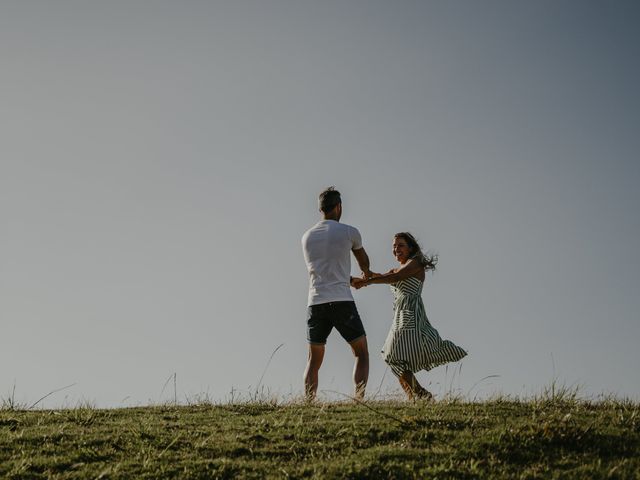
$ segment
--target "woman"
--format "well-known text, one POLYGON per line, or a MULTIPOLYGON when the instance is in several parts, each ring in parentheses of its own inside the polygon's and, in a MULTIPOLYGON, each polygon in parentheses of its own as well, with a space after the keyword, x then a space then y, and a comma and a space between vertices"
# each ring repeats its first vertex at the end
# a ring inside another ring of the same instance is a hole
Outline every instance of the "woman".
POLYGON ((397 377, 403 389, 410 399, 417 398, 432 399, 432 394, 419 384, 414 373, 421 370, 430 370, 439 365, 460 360, 467 354, 465 350, 446 340, 442 340, 427 318, 421 296, 427 270, 435 270, 438 256, 425 256, 416 240, 409 232, 402 232, 394 235, 393 254, 400 265, 385 274, 374 274, 368 279, 354 279, 353 286, 359 288, 372 284, 390 284, 394 297, 394 320, 382 350, 382 357, 397 377))

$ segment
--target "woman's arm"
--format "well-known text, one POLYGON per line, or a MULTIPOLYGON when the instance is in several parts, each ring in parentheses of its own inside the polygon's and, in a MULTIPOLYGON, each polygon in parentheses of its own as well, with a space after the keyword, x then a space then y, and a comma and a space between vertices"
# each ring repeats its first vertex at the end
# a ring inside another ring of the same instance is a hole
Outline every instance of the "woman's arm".
POLYGON ((372 284, 388 284, 397 282, 405 279, 414 276, 422 270, 424 270, 424 268, 420 262, 416 259, 412 259, 398 269, 392 270, 388 273, 362 280, 362 282, 358 282, 362 286, 366 286, 372 284))

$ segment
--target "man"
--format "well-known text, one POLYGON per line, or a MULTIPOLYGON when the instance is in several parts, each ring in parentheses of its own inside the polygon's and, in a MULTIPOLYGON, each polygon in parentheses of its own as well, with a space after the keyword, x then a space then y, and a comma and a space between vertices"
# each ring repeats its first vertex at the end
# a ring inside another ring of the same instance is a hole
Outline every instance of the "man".
POLYGON ((350 289, 351 251, 355 257, 366 279, 370 276, 369 259, 362 245, 361 236, 358 230, 351 226, 339 223, 342 213, 342 205, 340 193, 333 187, 329 187, 319 195, 319 208, 323 216, 322 220, 308 230, 302 237, 303 252, 310 278, 308 304, 307 337, 309 345, 308 362, 304 373, 305 395, 308 400, 314 400, 318 385, 318 373, 324 357, 326 340, 334 326, 349 344, 355 357, 353 379, 355 386, 355 397, 359 399, 363 398, 370 368, 366 335, 350 289))

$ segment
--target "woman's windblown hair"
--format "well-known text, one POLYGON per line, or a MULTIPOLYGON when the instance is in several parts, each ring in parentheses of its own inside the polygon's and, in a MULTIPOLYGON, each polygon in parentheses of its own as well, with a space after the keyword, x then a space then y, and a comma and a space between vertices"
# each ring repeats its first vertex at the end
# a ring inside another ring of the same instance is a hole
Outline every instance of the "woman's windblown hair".
POLYGON ((419 244, 413 235, 408 232, 401 232, 394 235, 394 238, 401 238, 405 240, 410 249, 410 258, 415 258, 423 265, 426 271, 435 271, 438 260, 438 254, 425 254, 422 250, 419 244))

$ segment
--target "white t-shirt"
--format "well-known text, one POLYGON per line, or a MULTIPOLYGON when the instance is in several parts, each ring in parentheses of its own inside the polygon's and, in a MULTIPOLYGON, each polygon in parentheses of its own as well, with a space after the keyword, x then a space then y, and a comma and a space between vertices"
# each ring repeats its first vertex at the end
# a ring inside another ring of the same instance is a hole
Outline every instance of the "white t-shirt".
POLYGON ((353 301, 350 287, 351 255, 352 250, 362 248, 361 236, 357 228, 332 220, 322 220, 305 232, 302 238, 302 244, 304 256, 310 278, 308 302, 308 306, 338 301, 353 301))

